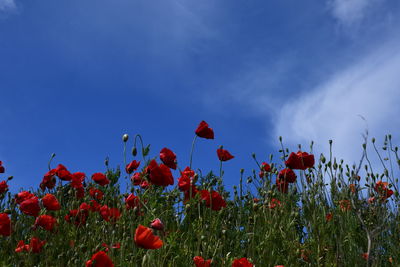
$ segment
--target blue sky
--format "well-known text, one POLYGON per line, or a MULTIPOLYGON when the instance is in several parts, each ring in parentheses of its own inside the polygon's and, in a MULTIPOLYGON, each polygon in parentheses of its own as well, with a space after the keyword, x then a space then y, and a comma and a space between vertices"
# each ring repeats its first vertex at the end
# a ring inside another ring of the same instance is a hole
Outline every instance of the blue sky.
POLYGON ((215 151, 220 144, 235 154, 235 159, 225 164, 225 182, 230 186, 238 182, 240 168, 245 168, 248 175, 256 166, 250 155, 255 151, 260 161, 265 160, 270 153, 276 153, 279 135, 283 136, 286 145, 294 151, 299 143, 306 147, 312 139, 316 142, 316 152, 326 152, 328 139, 335 139, 336 154, 352 163, 360 157, 361 134, 367 125, 357 115, 367 118, 369 132, 379 140, 388 132, 398 141, 400 101, 400 2, 396 0, 346 0, 270 1, 120 0, 52 1, 0 0, 0 157, 7 169, 7 174, 15 177, 10 186, 16 188, 37 187, 47 169, 47 162, 52 152, 58 154, 53 163, 63 163, 73 171, 84 171, 87 175, 104 170, 103 159, 109 155, 112 167, 122 163, 122 134, 142 134, 145 142, 152 144, 151 155, 156 155, 165 145, 176 153, 181 167, 187 166, 194 130, 201 120, 206 120, 215 131, 216 140, 198 140, 194 157, 194 168, 218 171, 218 163, 215 151))

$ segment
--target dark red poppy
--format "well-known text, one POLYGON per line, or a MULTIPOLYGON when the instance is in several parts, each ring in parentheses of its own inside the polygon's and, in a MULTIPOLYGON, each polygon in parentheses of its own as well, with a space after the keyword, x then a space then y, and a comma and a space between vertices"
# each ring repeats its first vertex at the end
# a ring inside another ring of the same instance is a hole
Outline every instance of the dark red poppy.
POLYGON ((201 190, 200 193, 202 201, 203 199, 206 203, 206 206, 211 208, 213 210, 218 211, 220 210, 227 205, 225 201, 219 193, 215 191, 211 191, 211 193, 207 190, 201 190))
POLYGON ((196 266, 197 267, 210 267, 212 262, 212 260, 211 259, 205 260, 203 257, 199 256, 195 256, 193 259, 194 263, 196 266))
POLYGON ((35 195, 27 191, 22 191, 15 195, 15 200, 17 204, 21 204, 24 201, 30 198, 35 197, 35 195))
POLYGON ((295 182, 297 177, 293 170, 288 168, 281 170, 278 175, 278 179, 282 181, 284 181, 288 183, 293 183, 295 182))
POLYGON ((82 203, 78 209, 70 210, 68 214, 65 216, 65 220, 70 223, 74 223, 77 226, 85 225, 86 223, 86 221, 89 215, 89 211, 91 208, 91 206, 84 202, 85 203, 82 203))
POLYGON ((177 164, 176 155, 174 152, 167 148, 163 148, 160 152, 160 158, 163 163, 170 168, 175 170, 177 168, 177 164))
POLYGON ((110 257, 103 251, 100 251, 92 255, 91 259, 86 262, 86 267, 114 267, 114 265, 110 257))
POLYGON ((227 161, 234 158, 235 157, 231 155, 228 150, 227 150, 220 148, 221 149, 217 149, 217 154, 220 161, 227 161))
POLYGON ((8 215, 9 214, 4 213, 0 213, 0 235, 5 236, 10 236, 11 234, 11 221, 8 215))
POLYGON ((133 161, 128 164, 127 164, 125 169, 128 174, 130 174, 137 170, 138 166, 139 168, 140 162, 140 161, 133 160, 133 161))
POLYGON ((102 191, 96 188, 91 187, 89 190, 89 195, 93 198, 99 200, 101 200, 103 198, 104 194, 102 191))
POLYGON ((66 181, 70 181, 72 179, 72 175, 67 169, 64 165, 60 164, 55 168, 56 174, 61 180, 66 181))
POLYGON ((214 133, 212 128, 209 128, 208 124, 204 121, 201 121, 196 130, 195 133, 197 136, 208 139, 214 139, 214 133))
POLYGON ((151 223, 151 228, 152 228, 156 230, 164 230, 164 225, 160 219, 158 218, 154 219, 151 223))
POLYGON ((41 209, 39 205, 39 201, 37 197, 35 196, 23 201, 20 205, 20 209, 24 214, 36 217, 38 216, 41 209))
POLYGON ((131 177, 131 182, 134 183, 132 184, 136 186, 141 184, 142 180, 142 174, 139 172, 134 173, 131 177))
POLYGON ((138 246, 145 249, 158 249, 162 247, 163 243, 163 242, 159 237, 154 235, 151 229, 142 225, 139 225, 135 232, 135 235, 134 240, 137 246, 138 246))
POLYGON ((121 212, 116 208, 110 208, 106 205, 104 205, 100 208, 99 212, 102 217, 105 221, 110 221, 114 222, 118 220, 120 218, 121 214, 121 212))
POLYGON ((308 168, 312 168, 313 167, 315 162, 314 157, 314 155, 299 151, 296 153, 292 152, 289 156, 289 157, 285 162, 286 166, 292 169, 297 169, 304 170, 308 168))
POLYGON ((102 173, 95 173, 92 175, 92 179, 98 184, 102 186, 104 186, 110 183, 110 180, 107 179, 106 175, 105 175, 102 173))
POLYGON ((0 184, 0 194, 4 193, 8 191, 8 187, 9 187, 7 183, 7 181, 1 181, 0 184))
POLYGON ((81 172, 77 172, 72 174, 71 175, 71 179, 70 186, 76 189, 84 187, 83 186, 83 182, 86 176, 85 173, 81 172))
POLYGON ((44 176, 41 183, 40 182, 40 187, 43 191, 47 188, 50 189, 54 188, 56 184, 56 180, 55 175, 56 175, 56 171, 57 170, 53 169, 49 171, 44 175, 44 176))
POLYGON ((262 162, 259 174, 259 177, 262 178, 267 174, 265 173, 271 172, 271 167, 268 163, 264 162, 262 162))
POLYGON ((172 174, 170 168, 163 164, 158 165, 156 161, 154 160, 153 159, 147 167, 146 170, 149 175, 149 179, 152 184, 160 186, 164 186, 173 185, 174 182, 172 174))
POLYGON ((51 194, 46 194, 42 199, 42 203, 45 208, 50 211, 55 211, 60 210, 61 207, 60 204, 55 196, 51 194))
POLYGON ((2 165, 2 161, 0 161, 0 173, 4 173, 5 171, 4 165, 3 167, 2 165))
POLYGON ((247 258, 241 258, 239 259, 235 259, 232 264, 232 267, 250 267, 255 266, 250 262, 249 262, 247 258))
POLYGON ((101 205, 95 200, 91 200, 90 203, 91 203, 90 206, 90 211, 95 212, 96 212, 100 211, 101 205))
POLYGON ((136 208, 134 207, 140 208, 140 201, 138 196, 136 196, 132 193, 128 195, 129 196, 125 198, 126 209, 131 209, 136 208))
POLYGON ((191 185, 193 185, 194 181, 193 181, 195 173, 195 172, 188 167, 186 167, 184 171, 181 172, 181 176, 182 177, 178 178, 178 186, 179 190, 184 191, 185 191, 189 190, 191 185))
POLYGON ((35 228, 39 226, 48 231, 53 231, 54 228, 57 224, 57 219, 49 215, 41 215, 36 218, 34 226, 35 228))

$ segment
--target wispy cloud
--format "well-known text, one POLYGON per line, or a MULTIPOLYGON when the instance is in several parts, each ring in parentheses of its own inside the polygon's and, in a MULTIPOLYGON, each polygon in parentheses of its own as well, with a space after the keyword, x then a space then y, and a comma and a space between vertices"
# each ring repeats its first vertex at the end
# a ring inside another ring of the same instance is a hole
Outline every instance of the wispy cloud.
POLYGON ((16 4, 14 0, 0 0, 0 12, 2 12, 11 11, 16 9, 16 4))
POLYGON ((376 136, 379 141, 385 134, 398 132, 400 123, 400 107, 398 103, 400 99, 400 77, 398 73, 400 66, 400 39, 395 39, 381 46, 347 67, 333 75, 330 80, 297 98, 287 102, 277 115, 277 119, 274 123, 274 131, 276 136, 283 135, 288 145, 294 146, 300 143, 309 144, 311 140, 315 140, 321 152, 328 152, 328 140, 333 138, 336 155, 352 163, 357 161, 361 156, 362 149, 361 145, 363 141, 362 136, 367 126, 372 137, 376 136), (366 120, 368 125, 358 116, 363 116, 366 120))
POLYGON ((384 0, 329 0, 329 6, 331 10, 332 14, 338 21, 342 25, 346 27, 350 26, 354 26, 354 25, 359 23, 366 17, 369 12, 371 12, 376 5, 384 0))

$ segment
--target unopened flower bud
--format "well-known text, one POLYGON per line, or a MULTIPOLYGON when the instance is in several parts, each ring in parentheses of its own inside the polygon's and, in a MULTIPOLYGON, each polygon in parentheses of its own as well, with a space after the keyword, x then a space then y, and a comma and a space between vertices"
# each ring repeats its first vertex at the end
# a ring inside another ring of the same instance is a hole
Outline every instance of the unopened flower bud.
POLYGON ((138 148, 134 147, 132 149, 132 155, 135 156, 137 155, 137 149, 138 148))
POLYGON ((164 225, 160 219, 158 218, 154 219, 151 223, 151 227, 154 229, 158 230, 162 230, 164 229, 164 225))
POLYGON ((122 137, 123 142, 127 142, 129 138, 129 135, 128 134, 124 134, 122 137))

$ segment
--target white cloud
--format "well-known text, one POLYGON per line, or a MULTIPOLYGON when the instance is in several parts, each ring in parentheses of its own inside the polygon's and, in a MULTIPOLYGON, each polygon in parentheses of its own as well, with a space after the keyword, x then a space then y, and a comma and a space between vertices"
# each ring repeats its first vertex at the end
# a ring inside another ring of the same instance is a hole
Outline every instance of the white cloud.
POLYGON ((362 21, 366 15, 370 12, 375 5, 382 0, 330 0, 329 5, 333 16, 344 26, 351 26, 362 21))
POLYGON ((370 136, 375 136, 378 140, 382 140, 385 134, 392 133, 395 138, 400 128, 400 76, 398 70, 400 70, 400 43, 398 39, 380 47, 342 71, 335 74, 325 83, 295 99, 289 100, 276 115, 275 127, 274 132, 276 136, 282 135, 286 143, 294 150, 297 143, 309 144, 311 140, 316 141, 316 148, 325 153, 328 151, 328 139, 334 140, 334 154, 349 163, 356 163, 360 159, 362 150, 361 144, 363 143, 362 135, 367 125, 358 115, 362 116, 367 120, 370 136))
POLYGON ((14 0, 0 0, 0 12, 3 11, 10 11, 16 9, 16 4, 14 0))

